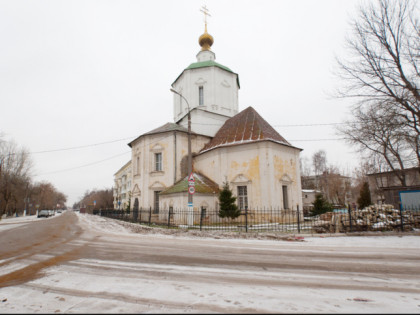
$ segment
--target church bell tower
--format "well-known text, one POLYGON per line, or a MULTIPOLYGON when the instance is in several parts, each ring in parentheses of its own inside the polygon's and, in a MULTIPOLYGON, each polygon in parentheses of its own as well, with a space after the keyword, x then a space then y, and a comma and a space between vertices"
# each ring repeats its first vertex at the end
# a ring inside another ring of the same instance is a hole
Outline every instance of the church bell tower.
POLYGON ((172 84, 172 88, 182 95, 188 102, 188 103, 180 96, 174 93, 173 105, 174 121, 183 125, 186 116, 188 112, 188 104, 191 112, 192 126, 192 131, 206 135, 213 136, 226 120, 238 113, 238 92, 240 87, 239 82, 239 76, 227 67, 215 62, 215 53, 210 49, 214 42, 214 37, 207 32, 207 16, 210 16, 206 7, 203 7, 202 12, 204 13, 205 27, 204 32, 199 38, 198 42, 202 49, 196 54, 197 62, 190 64, 178 77, 172 84))

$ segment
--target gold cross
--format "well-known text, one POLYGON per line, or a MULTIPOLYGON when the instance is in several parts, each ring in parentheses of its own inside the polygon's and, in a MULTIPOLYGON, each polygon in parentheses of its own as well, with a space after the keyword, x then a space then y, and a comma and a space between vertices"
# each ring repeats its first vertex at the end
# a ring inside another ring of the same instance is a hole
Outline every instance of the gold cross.
POLYGON ((204 15, 204 19, 206 26, 207 24, 207 16, 211 16, 208 12, 208 8, 207 10, 206 6, 203 6, 201 10, 200 8, 201 13, 202 11, 204 15))

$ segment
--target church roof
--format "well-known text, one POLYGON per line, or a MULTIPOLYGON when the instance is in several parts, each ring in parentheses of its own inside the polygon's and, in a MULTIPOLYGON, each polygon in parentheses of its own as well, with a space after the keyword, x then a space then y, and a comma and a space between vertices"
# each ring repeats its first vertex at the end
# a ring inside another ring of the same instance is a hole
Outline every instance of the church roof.
POLYGON ((219 130, 211 141, 207 144, 204 147, 200 152, 201 153, 217 148, 221 147, 244 144, 262 141, 270 141, 289 146, 293 146, 284 138, 266 121, 250 106, 225 122, 225 123, 219 130))
POLYGON ((144 135, 156 134, 159 133, 171 131, 177 131, 188 132, 188 130, 184 127, 175 123, 169 123, 169 122, 159 127, 148 132, 143 134, 144 135))
POLYGON ((227 71, 236 75, 237 79, 237 83, 239 88, 240 88, 239 78, 238 74, 234 72, 229 68, 216 62, 213 60, 205 60, 207 61, 196 62, 189 65, 176 79, 172 84, 173 85, 181 76, 184 72, 184 71, 194 69, 209 67, 213 67, 214 66, 226 71, 227 71))
POLYGON ((214 66, 218 67, 229 72, 234 73, 231 69, 214 61, 215 60, 205 60, 207 61, 198 62, 190 64, 186 69, 186 70, 191 69, 207 67, 214 66))
MULTIPOLYGON (((217 193, 219 192, 219 186, 214 182, 205 176, 201 174, 193 172, 193 174, 195 181, 195 193, 202 193, 206 194, 217 193)), ((162 195, 177 193, 188 192, 189 185, 188 180, 189 175, 180 180, 173 185, 168 188, 160 193, 162 195)))
MULTIPOLYGON (((127 144, 131 147, 133 143, 134 142, 143 136, 148 135, 156 134, 161 133, 173 131, 178 131, 188 133, 188 129, 187 129, 184 127, 175 123, 167 123, 159 127, 141 135, 129 143, 127 144)), ((195 134, 193 131, 192 134, 195 134)))

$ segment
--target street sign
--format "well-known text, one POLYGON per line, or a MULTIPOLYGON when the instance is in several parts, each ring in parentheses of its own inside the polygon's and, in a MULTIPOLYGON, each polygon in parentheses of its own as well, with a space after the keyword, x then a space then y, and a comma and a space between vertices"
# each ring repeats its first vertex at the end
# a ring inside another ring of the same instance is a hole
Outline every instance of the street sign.
POLYGON ((195 186, 195 182, 189 181, 188 184, 190 186, 195 186))
POLYGON ((94 202, 94 205, 96 205, 96 199, 94 202))
POLYGON ((193 203, 191 202, 189 202, 188 205, 188 207, 193 207, 193 203))
POLYGON ((189 186, 189 189, 188 190, 191 195, 195 193, 195 187, 193 186, 189 186))
POLYGON ((195 180, 192 172, 189 176, 188 181, 191 182, 195 182, 195 180))

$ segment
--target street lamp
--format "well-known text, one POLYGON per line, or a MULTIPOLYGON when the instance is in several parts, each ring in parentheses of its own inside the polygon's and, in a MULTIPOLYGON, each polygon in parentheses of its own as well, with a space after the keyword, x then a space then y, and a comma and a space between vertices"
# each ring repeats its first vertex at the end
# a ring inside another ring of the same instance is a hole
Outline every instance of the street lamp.
MULTIPOLYGON (((177 91, 171 88, 170 91, 178 95, 186 101, 188 109, 188 175, 189 177, 192 173, 192 163, 191 142, 191 119, 189 103, 185 97, 177 91)), ((191 212, 193 211, 193 196, 188 190, 188 207, 191 212)))

